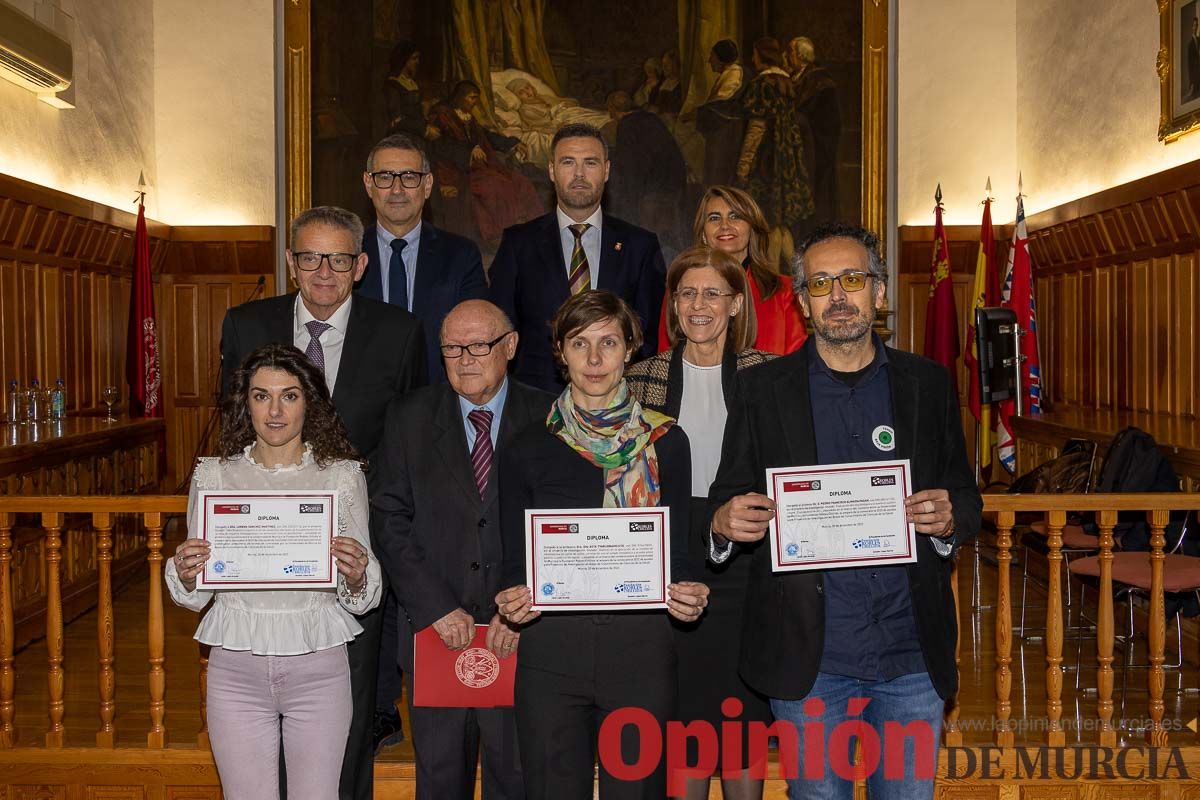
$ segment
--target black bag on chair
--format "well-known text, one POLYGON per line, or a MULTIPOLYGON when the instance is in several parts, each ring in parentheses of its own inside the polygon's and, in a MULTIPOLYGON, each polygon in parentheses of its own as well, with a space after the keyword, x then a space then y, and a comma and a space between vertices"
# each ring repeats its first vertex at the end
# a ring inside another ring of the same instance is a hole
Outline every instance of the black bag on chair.
MULTIPOLYGON (((1133 425, 1118 431, 1111 442, 1097 481, 1096 491, 1106 493, 1180 492, 1179 478, 1170 462, 1162 453, 1151 435, 1133 425)), ((1144 512, 1122 512, 1113 534, 1123 551, 1150 551, 1150 530, 1144 512)), ((1178 541, 1187 512, 1172 512, 1166 532, 1167 550, 1171 550, 1178 541)), ((1191 542, 1185 542, 1185 550, 1197 546, 1191 542)), ((1096 532, 1094 526, 1090 526, 1091 532, 1096 532)), ((1185 552, 1191 556, 1198 553, 1185 552)))

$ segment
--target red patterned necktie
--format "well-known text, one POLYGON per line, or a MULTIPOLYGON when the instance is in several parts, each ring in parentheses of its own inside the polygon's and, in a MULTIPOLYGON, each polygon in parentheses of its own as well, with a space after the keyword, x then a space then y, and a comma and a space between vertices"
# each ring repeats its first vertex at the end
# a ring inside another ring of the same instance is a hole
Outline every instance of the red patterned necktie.
POLYGON ((468 419, 475 428, 476 435, 471 452, 471 458, 475 480, 481 497, 485 495, 491 465, 493 458, 493 447, 490 434, 493 416, 493 412, 486 409, 477 409, 468 413, 468 419))
POLYGON ((310 361, 324 373, 325 369, 325 362, 323 350, 319 337, 332 326, 324 322, 313 320, 305 323, 305 325, 311 337, 305 352, 310 361))
POLYGON ((568 277, 570 292, 572 296, 590 289, 590 269, 588 260, 582 244, 582 235, 592 226, 587 223, 579 223, 568 226, 575 238, 568 277))

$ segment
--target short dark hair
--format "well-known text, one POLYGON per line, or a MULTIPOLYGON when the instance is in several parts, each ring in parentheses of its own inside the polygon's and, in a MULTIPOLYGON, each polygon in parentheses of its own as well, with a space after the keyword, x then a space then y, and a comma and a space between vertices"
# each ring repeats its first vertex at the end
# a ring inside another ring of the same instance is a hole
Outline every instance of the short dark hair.
POLYGON ((454 85, 450 97, 450 105, 455 104, 471 91, 482 94, 482 90, 478 84, 470 80, 462 80, 454 85))
POLYGON ((587 123, 571 123, 558 129, 551 140, 551 152, 552 160, 558 144, 563 140, 570 138, 593 138, 601 143, 606 161, 609 157, 608 146, 599 128, 587 123))
POLYGON ((419 143, 411 136, 401 133, 386 136, 374 145, 368 155, 366 163, 366 172, 370 173, 374 169, 373 159, 378 152, 384 149, 395 149, 417 153, 421 160, 421 170, 427 173, 431 171, 431 166, 427 155, 419 143))
POLYGON ((722 39, 715 43, 712 48, 712 52, 721 64, 726 65, 734 63, 738 59, 739 51, 736 42, 730 39, 722 39))
POLYGON ((305 400, 305 413, 301 436, 304 443, 311 445, 314 459, 322 469, 338 459, 365 462, 350 444, 346 430, 331 401, 324 374, 306 355, 293 346, 270 342, 251 352, 234 373, 230 391, 223 402, 221 410, 221 424, 217 450, 221 460, 227 460, 239 456, 247 446, 254 443, 257 436, 247 407, 251 378, 260 368, 278 369, 296 378, 305 400))
POLYGON ((755 41, 753 47, 754 52, 758 55, 763 64, 768 66, 783 67, 782 47, 776 38, 768 36, 764 36, 755 41))
POLYGON ((364 227, 360 218, 354 213, 336 206, 318 206, 303 211, 293 219, 290 228, 289 246, 294 247, 299 231, 310 224, 321 224, 336 228, 340 228, 349 233, 354 243, 354 254, 361 252, 361 244, 364 232, 364 227))
POLYGON ((552 335, 552 347, 555 358, 565 374, 565 362, 562 347, 566 340, 596 323, 614 319, 620 326, 628 351, 633 354, 641 349, 643 342, 642 326, 636 314, 624 300, 614 293, 604 290, 589 290, 572 296, 556 312, 550 323, 552 335))
POLYGON ((805 256, 808 250, 815 245, 834 239, 847 239, 858 243, 867 251, 869 262, 869 271, 872 277, 886 284, 888 276, 885 262, 880 253, 880 241, 878 235, 862 226, 835 221, 820 224, 796 247, 791 262, 794 292, 800 292, 806 279, 805 256))

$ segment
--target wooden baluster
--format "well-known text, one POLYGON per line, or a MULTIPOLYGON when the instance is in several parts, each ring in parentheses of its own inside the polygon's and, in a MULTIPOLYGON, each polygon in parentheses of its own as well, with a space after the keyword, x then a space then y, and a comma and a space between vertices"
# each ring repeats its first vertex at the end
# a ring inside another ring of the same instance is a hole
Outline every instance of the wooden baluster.
POLYGON ((995 629, 996 645, 996 672, 995 676, 996 694, 996 745, 1003 747, 1012 747, 1014 740, 1014 734, 1010 724, 1011 708, 1011 688, 1012 612, 1010 584, 1010 573, 1012 536, 1015 514, 1010 511, 1002 511, 997 514, 997 592, 995 629))
POLYGON ((1113 682, 1114 613, 1112 588, 1113 530, 1118 518, 1116 511, 1106 510, 1099 513, 1100 542, 1099 565, 1099 590, 1097 629, 1097 693, 1098 697, 1097 711, 1100 722, 1099 733, 1099 744, 1103 747, 1115 747, 1117 742, 1116 732, 1112 724, 1113 706, 1112 696, 1113 682))
POLYGON ((1168 743, 1168 734, 1162 722, 1165 708, 1163 699, 1165 680, 1163 665, 1166 631, 1163 574, 1165 558, 1165 539, 1164 530, 1169 518, 1169 512, 1163 508, 1150 511, 1151 543, 1150 561, 1151 573, 1150 608, 1148 618, 1148 658, 1151 666, 1148 672, 1148 687, 1150 724, 1146 732, 1146 741, 1154 747, 1166 747, 1168 743))
POLYGON ((116 731, 114 724, 115 711, 114 632, 114 617, 111 572, 113 542, 112 533, 113 524, 112 515, 106 512, 97 512, 92 515, 93 526, 97 532, 97 563, 98 581, 97 638, 99 658, 98 686, 100 727, 96 735, 97 747, 115 747, 116 731))
POLYGON ((1063 609, 1062 586, 1062 530, 1066 522, 1066 510, 1056 509, 1048 513, 1047 563, 1048 577, 1045 644, 1046 648, 1046 683, 1048 724, 1047 729, 1047 744, 1052 747, 1065 747, 1066 735, 1061 726, 1062 706, 1062 675, 1063 609))
POLYGON ((63 629, 63 620, 60 573, 62 513, 45 512, 41 516, 41 523, 46 532, 45 545, 45 558, 47 597, 46 626, 46 639, 48 655, 48 686, 49 692, 48 713, 50 725, 46 735, 46 747, 59 748, 64 747, 65 731, 63 723, 64 712, 63 629))
MULTIPOLYGON (((961 711, 957 692, 954 697, 950 699, 949 709, 945 717, 944 734, 944 744, 948 747, 962 747, 962 735, 958 722, 961 711)), ((956 621, 960 620, 959 606, 958 563, 957 556, 952 568, 951 580, 952 592, 954 600, 954 612, 956 621)), ((956 669, 957 671, 961 660, 962 635, 960 631, 956 643, 956 669)))
POLYGON ((207 725, 207 675, 210 647, 206 645, 200 645, 201 654, 199 659, 200 669, 199 681, 200 715, 201 728, 197 736, 197 744, 200 749, 211 750, 211 745, 207 725))
POLYGON ((147 512, 142 515, 148 534, 147 540, 149 573, 149 597, 148 630, 150 714, 151 727, 147 737, 147 747, 160 749, 165 747, 167 734, 164 724, 165 708, 165 631, 162 589, 163 575, 162 535, 163 515, 159 512, 147 512))
POLYGON ((10 513, 0 513, 0 749, 12 748, 17 740, 14 725, 15 672, 13 667, 14 635, 14 615, 11 578, 12 546, 12 531, 15 515, 10 513))

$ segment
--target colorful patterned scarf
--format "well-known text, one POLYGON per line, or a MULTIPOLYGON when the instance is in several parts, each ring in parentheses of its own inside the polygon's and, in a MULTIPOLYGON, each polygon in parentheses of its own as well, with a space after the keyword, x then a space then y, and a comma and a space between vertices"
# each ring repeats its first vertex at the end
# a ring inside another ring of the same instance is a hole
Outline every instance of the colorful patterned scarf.
POLYGON ((653 443, 667 432, 675 423, 673 419, 660 413, 644 409, 628 390, 627 382, 622 380, 613 404, 609 408, 594 412, 576 408, 568 386, 555 402, 547 419, 547 426, 550 431, 592 464, 604 470, 604 508, 656 507, 661 501, 659 467, 653 443))

